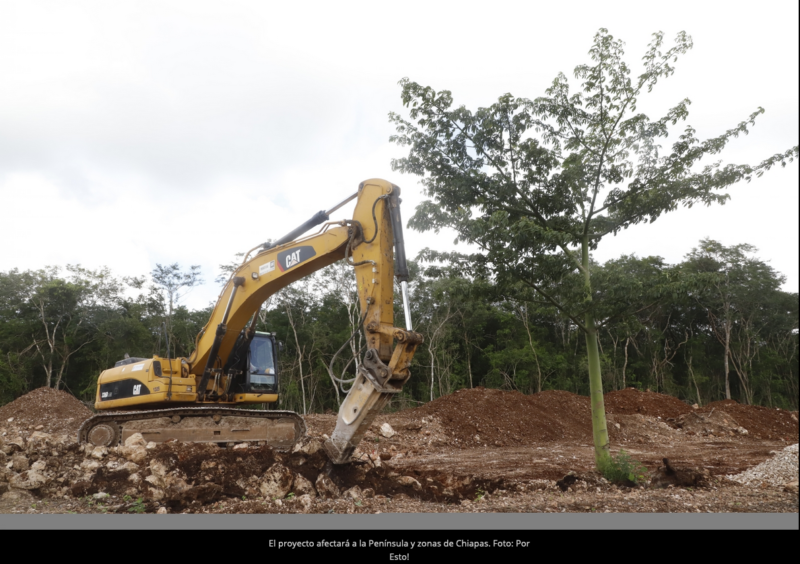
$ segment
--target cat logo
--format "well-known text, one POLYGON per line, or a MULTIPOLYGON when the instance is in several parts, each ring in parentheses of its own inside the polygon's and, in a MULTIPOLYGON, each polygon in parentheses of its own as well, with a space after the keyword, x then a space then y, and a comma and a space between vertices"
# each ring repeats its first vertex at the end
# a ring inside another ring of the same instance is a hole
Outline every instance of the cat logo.
POLYGON ((139 395, 141 391, 141 384, 139 384, 133 386, 133 395, 139 395))
POLYGON ((301 250, 299 249, 287 255, 285 260, 286 270, 297 264, 301 262, 300 258, 301 250))
POLYGON ((101 395, 102 398, 106 398, 109 397, 110 393, 108 392, 103 392, 101 395))
POLYGON ((284 272, 293 267, 308 260, 316 255, 316 252, 312 246, 306 245, 301 246, 281 252, 278 255, 278 266, 281 271, 284 272))

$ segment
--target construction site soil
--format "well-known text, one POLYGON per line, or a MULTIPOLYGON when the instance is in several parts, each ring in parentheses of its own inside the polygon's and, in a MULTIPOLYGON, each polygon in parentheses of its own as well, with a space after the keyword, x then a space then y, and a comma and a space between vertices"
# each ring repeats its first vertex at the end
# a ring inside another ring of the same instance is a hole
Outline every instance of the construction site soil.
POLYGON ((42 387, 0 408, 0 513, 332 513, 427 512, 798 512, 796 448, 798 433, 797 413, 724 401, 697 408, 664 394, 627 389, 604 395, 612 454, 623 450, 646 466, 646 474, 637 487, 630 483, 611 484, 594 471, 594 452, 589 398, 562 391, 547 391, 531 395, 485 388, 461 390, 414 409, 378 415, 348 465, 332 466, 320 446, 334 428, 336 415, 307 415, 308 436, 290 453, 279 453, 266 446, 169 443, 148 443, 135 434, 119 447, 107 448, 76 444, 77 427, 92 412, 68 393, 42 387), (780 458, 781 475, 771 476, 768 461, 780 458), (795 480, 783 483, 794 467, 795 480), (746 480, 736 478, 749 469, 746 480))

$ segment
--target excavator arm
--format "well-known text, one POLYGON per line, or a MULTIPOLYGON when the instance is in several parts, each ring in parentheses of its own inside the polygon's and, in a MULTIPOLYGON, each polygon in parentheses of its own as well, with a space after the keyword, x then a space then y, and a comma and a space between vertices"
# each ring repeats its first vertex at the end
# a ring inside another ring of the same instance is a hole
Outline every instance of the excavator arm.
POLYGON ((242 332, 252 338, 256 313, 268 298, 287 285, 339 260, 347 260, 355 269, 358 295, 367 342, 367 349, 351 387, 340 408, 335 430, 324 447, 332 461, 337 464, 347 462, 376 415, 393 395, 399 393, 410 376, 409 367, 416 348, 422 341, 422 336, 412 331, 407 292, 408 276, 399 207, 399 188, 384 180, 375 179, 360 183, 353 219, 325 224, 316 235, 296 238, 314 225, 326 220, 328 214, 322 213, 273 245, 265 245, 236 270, 221 293, 209 321, 198 337, 196 350, 187 360, 189 372, 197 378, 198 403, 215 403, 226 390, 225 382, 235 376, 223 373, 226 362, 242 332), (401 282, 407 329, 394 327, 394 275, 401 282))

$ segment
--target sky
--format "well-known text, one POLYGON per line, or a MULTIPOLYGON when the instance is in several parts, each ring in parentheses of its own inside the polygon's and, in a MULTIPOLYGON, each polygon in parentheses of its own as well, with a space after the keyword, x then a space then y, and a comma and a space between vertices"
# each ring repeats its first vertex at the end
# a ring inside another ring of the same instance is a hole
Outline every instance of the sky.
MULTIPOLYGON (((216 299, 218 266, 269 238, 274 239, 356 191, 359 181, 381 177, 401 186, 406 221, 422 198, 418 177, 393 172, 390 159, 404 157, 406 149, 388 142, 394 131, 388 112, 406 115, 397 82, 403 78, 453 93, 455 104, 474 109, 491 104, 506 93, 530 99, 541 95, 560 71, 571 77, 573 67, 587 62, 593 36, 601 26, 626 43, 626 58, 635 74, 653 32, 664 31, 667 48, 680 30, 691 34, 695 47, 676 63, 676 73, 640 99, 639 110, 655 119, 687 96, 692 102, 688 121, 702 138, 717 136, 762 107, 766 110, 749 134, 733 141, 721 157, 726 162, 753 164, 798 144, 798 3, 793 0, 673 2, 657 4, 623 1, 551 3, 528 1, 281 2, 259 1, 0 1, 0 191, 5 235, 0 243, 0 271, 80 264, 92 270, 106 266, 117 276, 142 276, 159 264, 200 265, 206 283, 184 296, 189 308, 204 307, 216 299)), ((706 236, 729 246, 746 242, 758 247, 757 255, 786 277, 784 290, 798 292, 798 161, 727 190, 732 199, 724 206, 681 209, 603 240, 593 258, 602 262, 626 254, 662 256, 668 263, 677 263, 706 236)), ((423 247, 452 250, 453 233, 423 234, 406 229, 407 252, 413 258, 423 247)), ((335 220, 351 217, 352 204, 330 217, 335 220)))

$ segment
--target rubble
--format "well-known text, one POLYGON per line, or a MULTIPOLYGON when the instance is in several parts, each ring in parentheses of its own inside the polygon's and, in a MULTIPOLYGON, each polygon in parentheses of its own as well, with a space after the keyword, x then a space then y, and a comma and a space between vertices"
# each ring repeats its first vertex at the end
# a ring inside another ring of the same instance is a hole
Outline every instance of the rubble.
POLYGON ((797 446, 784 450, 783 437, 798 439, 794 413, 723 402, 695 409, 668 396, 632 390, 609 394, 609 429, 613 448, 620 443, 647 466, 652 477, 645 486, 629 489, 612 485, 594 471, 589 399, 562 391, 530 395, 478 388, 445 396, 419 408, 379 415, 356 450, 357 460, 345 465, 330 465, 321 445, 336 421, 333 415, 308 415, 309 435, 287 454, 245 443, 227 445, 147 442, 139 433, 127 438, 124 445, 109 448, 75 444, 75 438, 17 412, 1 420, 0 439, 0 512, 57 511, 137 513, 281 512, 292 513, 432 511, 591 511, 600 504, 610 511, 722 510, 797 511, 797 446), (657 492, 717 491, 702 503, 657 492), (636 412, 632 404, 640 398, 648 413, 636 412), (760 502, 745 497, 756 489, 760 502), (19 419, 26 421, 23 427, 13 425, 19 419), (767 434, 775 440, 755 438, 767 434), (767 460, 771 448, 776 454, 767 460))
POLYGON ((731 480, 756 487, 764 485, 787 487, 792 490, 791 484, 793 480, 795 492, 797 488, 798 464, 798 444, 796 443, 787 447, 762 463, 739 474, 726 476, 731 480))

